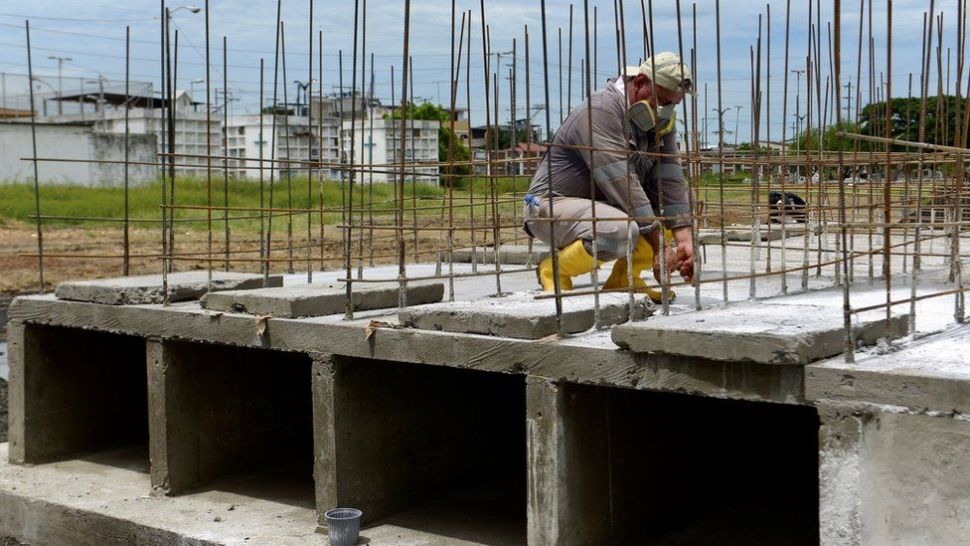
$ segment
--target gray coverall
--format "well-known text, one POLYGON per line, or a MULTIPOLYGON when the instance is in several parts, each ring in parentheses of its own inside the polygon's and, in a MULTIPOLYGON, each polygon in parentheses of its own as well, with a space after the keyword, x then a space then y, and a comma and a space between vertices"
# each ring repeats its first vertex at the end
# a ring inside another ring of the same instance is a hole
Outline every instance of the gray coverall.
POLYGON ((658 225, 657 216, 664 217, 664 225, 670 229, 690 224, 690 194, 677 154, 676 129, 657 141, 652 130, 647 135, 633 129, 627 118, 627 102, 620 79, 592 94, 590 99, 574 109, 556 133, 552 145, 540 162, 528 192, 541 200, 538 210, 526 204, 524 212, 526 232, 541 241, 562 248, 579 239, 584 240, 589 251, 593 237, 593 216, 590 183, 594 181, 597 259, 606 261, 626 256, 628 245, 634 245, 640 233, 647 234, 658 225), (530 221, 550 217, 550 198, 555 217, 555 241, 551 241, 549 221, 530 221), (672 154, 661 158, 635 153, 639 151, 672 154), (637 223, 632 235, 627 217, 633 217, 637 223), (587 122, 592 111, 592 140, 587 122))

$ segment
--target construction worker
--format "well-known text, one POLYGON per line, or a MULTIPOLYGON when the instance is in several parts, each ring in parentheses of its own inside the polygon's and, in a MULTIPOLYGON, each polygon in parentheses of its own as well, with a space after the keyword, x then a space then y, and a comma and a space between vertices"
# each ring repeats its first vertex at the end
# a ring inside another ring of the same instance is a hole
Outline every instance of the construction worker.
MULTIPOLYGON (((525 230, 532 236, 558 249, 559 283, 562 290, 572 290, 572 277, 588 273, 604 261, 617 260, 603 289, 629 288, 628 267, 632 269, 634 288, 658 302, 660 294, 648 288, 640 273, 650 267, 660 283, 659 252, 661 245, 661 221, 670 232, 670 245, 665 243, 667 273, 677 270, 687 282, 693 278, 693 238, 691 228, 689 191, 677 154, 675 108, 694 88, 690 70, 675 53, 661 52, 638 66, 627 67, 623 76, 597 91, 573 110, 558 130, 546 155, 540 162, 525 199, 525 230), (627 249, 632 245, 632 266, 626 261, 627 249)), ((555 290, 552 258, 545 258, 538 267, 539 280, 545 292, 555 290)))

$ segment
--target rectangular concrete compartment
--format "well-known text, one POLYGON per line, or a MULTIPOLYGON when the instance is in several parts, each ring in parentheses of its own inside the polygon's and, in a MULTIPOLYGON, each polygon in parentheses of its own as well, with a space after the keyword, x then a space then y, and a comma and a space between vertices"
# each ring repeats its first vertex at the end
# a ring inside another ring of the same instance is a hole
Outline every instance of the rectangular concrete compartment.
POLYGON ((530 444, 534 467, 530 475, 529 542, 548 544, 767 544, 818 545, 818 416, 812 407, 722 400, 612 388, 553 383, 532 379, 528 387, 530 444))
POLYGON ((525 544, 526 527, 525 389, 523 376, 342 357, 328 357, 314 362, 317 504, 319 512, 338 506, 363 509, 365 527, 378 523, 434 533, 441 536, 497 544, 525 544))
POLYGON ((9 434, 11 462, 34 463, 85 456, 93 453, 121 449, 132 452, 129 460, 134 467, 147 469, 148 423, 144 340, 136 337, 75 329, 13 322, 9 326, 11 388, 9 398, 11 420, 9 434))
POLYGON ((312 413, 310 383, 310 358, 304 354, 179 341, 148 341, 152 470, 152 487, 158 493, 175 494, 201 488, 239 493, 254 497, 271 499, 294 505, 313 507, 313 465, 312 413))

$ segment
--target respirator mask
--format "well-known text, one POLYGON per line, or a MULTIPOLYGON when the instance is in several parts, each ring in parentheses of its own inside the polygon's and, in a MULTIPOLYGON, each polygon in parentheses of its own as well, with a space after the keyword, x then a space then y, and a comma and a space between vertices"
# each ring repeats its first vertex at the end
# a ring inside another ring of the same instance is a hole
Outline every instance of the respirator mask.
POLYGON ((672 104, 663 106, 656 110, 646 99, 635 103, 629 107, 628 114, 631 122, 641 131, 645 133, 650 131, 659 126, 664 127, 669 124, 669 121, 675 114, 676 105, 672 104))

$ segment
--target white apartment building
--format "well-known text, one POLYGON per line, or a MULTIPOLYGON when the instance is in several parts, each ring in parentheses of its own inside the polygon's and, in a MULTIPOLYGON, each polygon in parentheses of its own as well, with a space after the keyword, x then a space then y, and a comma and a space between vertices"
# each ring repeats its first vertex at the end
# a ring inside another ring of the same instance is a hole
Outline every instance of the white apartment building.
POLYGON ((321 162, 322 166, 314 175, 328 179, 339 178, 336 168, 339 158, 339 143, 338 120, 334 118, 311 119, 306 116, 276 115, 275 124, 273 114, 230 116, 226 133, 227 154, 230 158, 230 175, 239 178, 258 179, 260 175, 259 162, 261 151, 263 162, 263 176, 268 177, 272 168, 276 166, 276 176, 281 177, 289 173, 293 175, 306 175, 311 162, 321 162), (275 163, 271 159, 284 161, 275 163))
MULTIPOLYGON (((204 176, 206 172, 207 154, 218 157, 223 155, 222 137, 222 116, 214 111, 208 119, 205 111, 194 111, 192 100, 186 91, 179 91, 175 103, 175 122, 174 133, 176 173, 180 175, 197 176, 204 176)), ((128 129, 131 134, 155 134, 159 153, 167 152, 168 120, 162 117, 162 110, 158 108, 133 107, 128 109, 128 129)), ((94 129, 96 133, 125 134, 125 108, 118 108, 113 110, 102 109, 101 113, 95 115, 94 129)), ((222 165, 218 159, 212 159, 214 169, 222 165)))
MULTIPOLYGON (((351 140, 353 137, 354 161, 358 181, 386 182, 395 180, 400 167, 401 133, 401 120, 376 119, 372 120, 358 120, 353 126, 350 120, 343 122, 343 147, 341 151, 341 162, 346 165, 350 163, 351 140)), ((439 169, 437 165, 429 165, 438 161, 438 132, 441 122, 422 120, 407 120, 407 128, 404 134, 405 162, 411 164, 406 167, 405 181, 412 181, 417 175, 417 181, 437 184, 439 169)))

